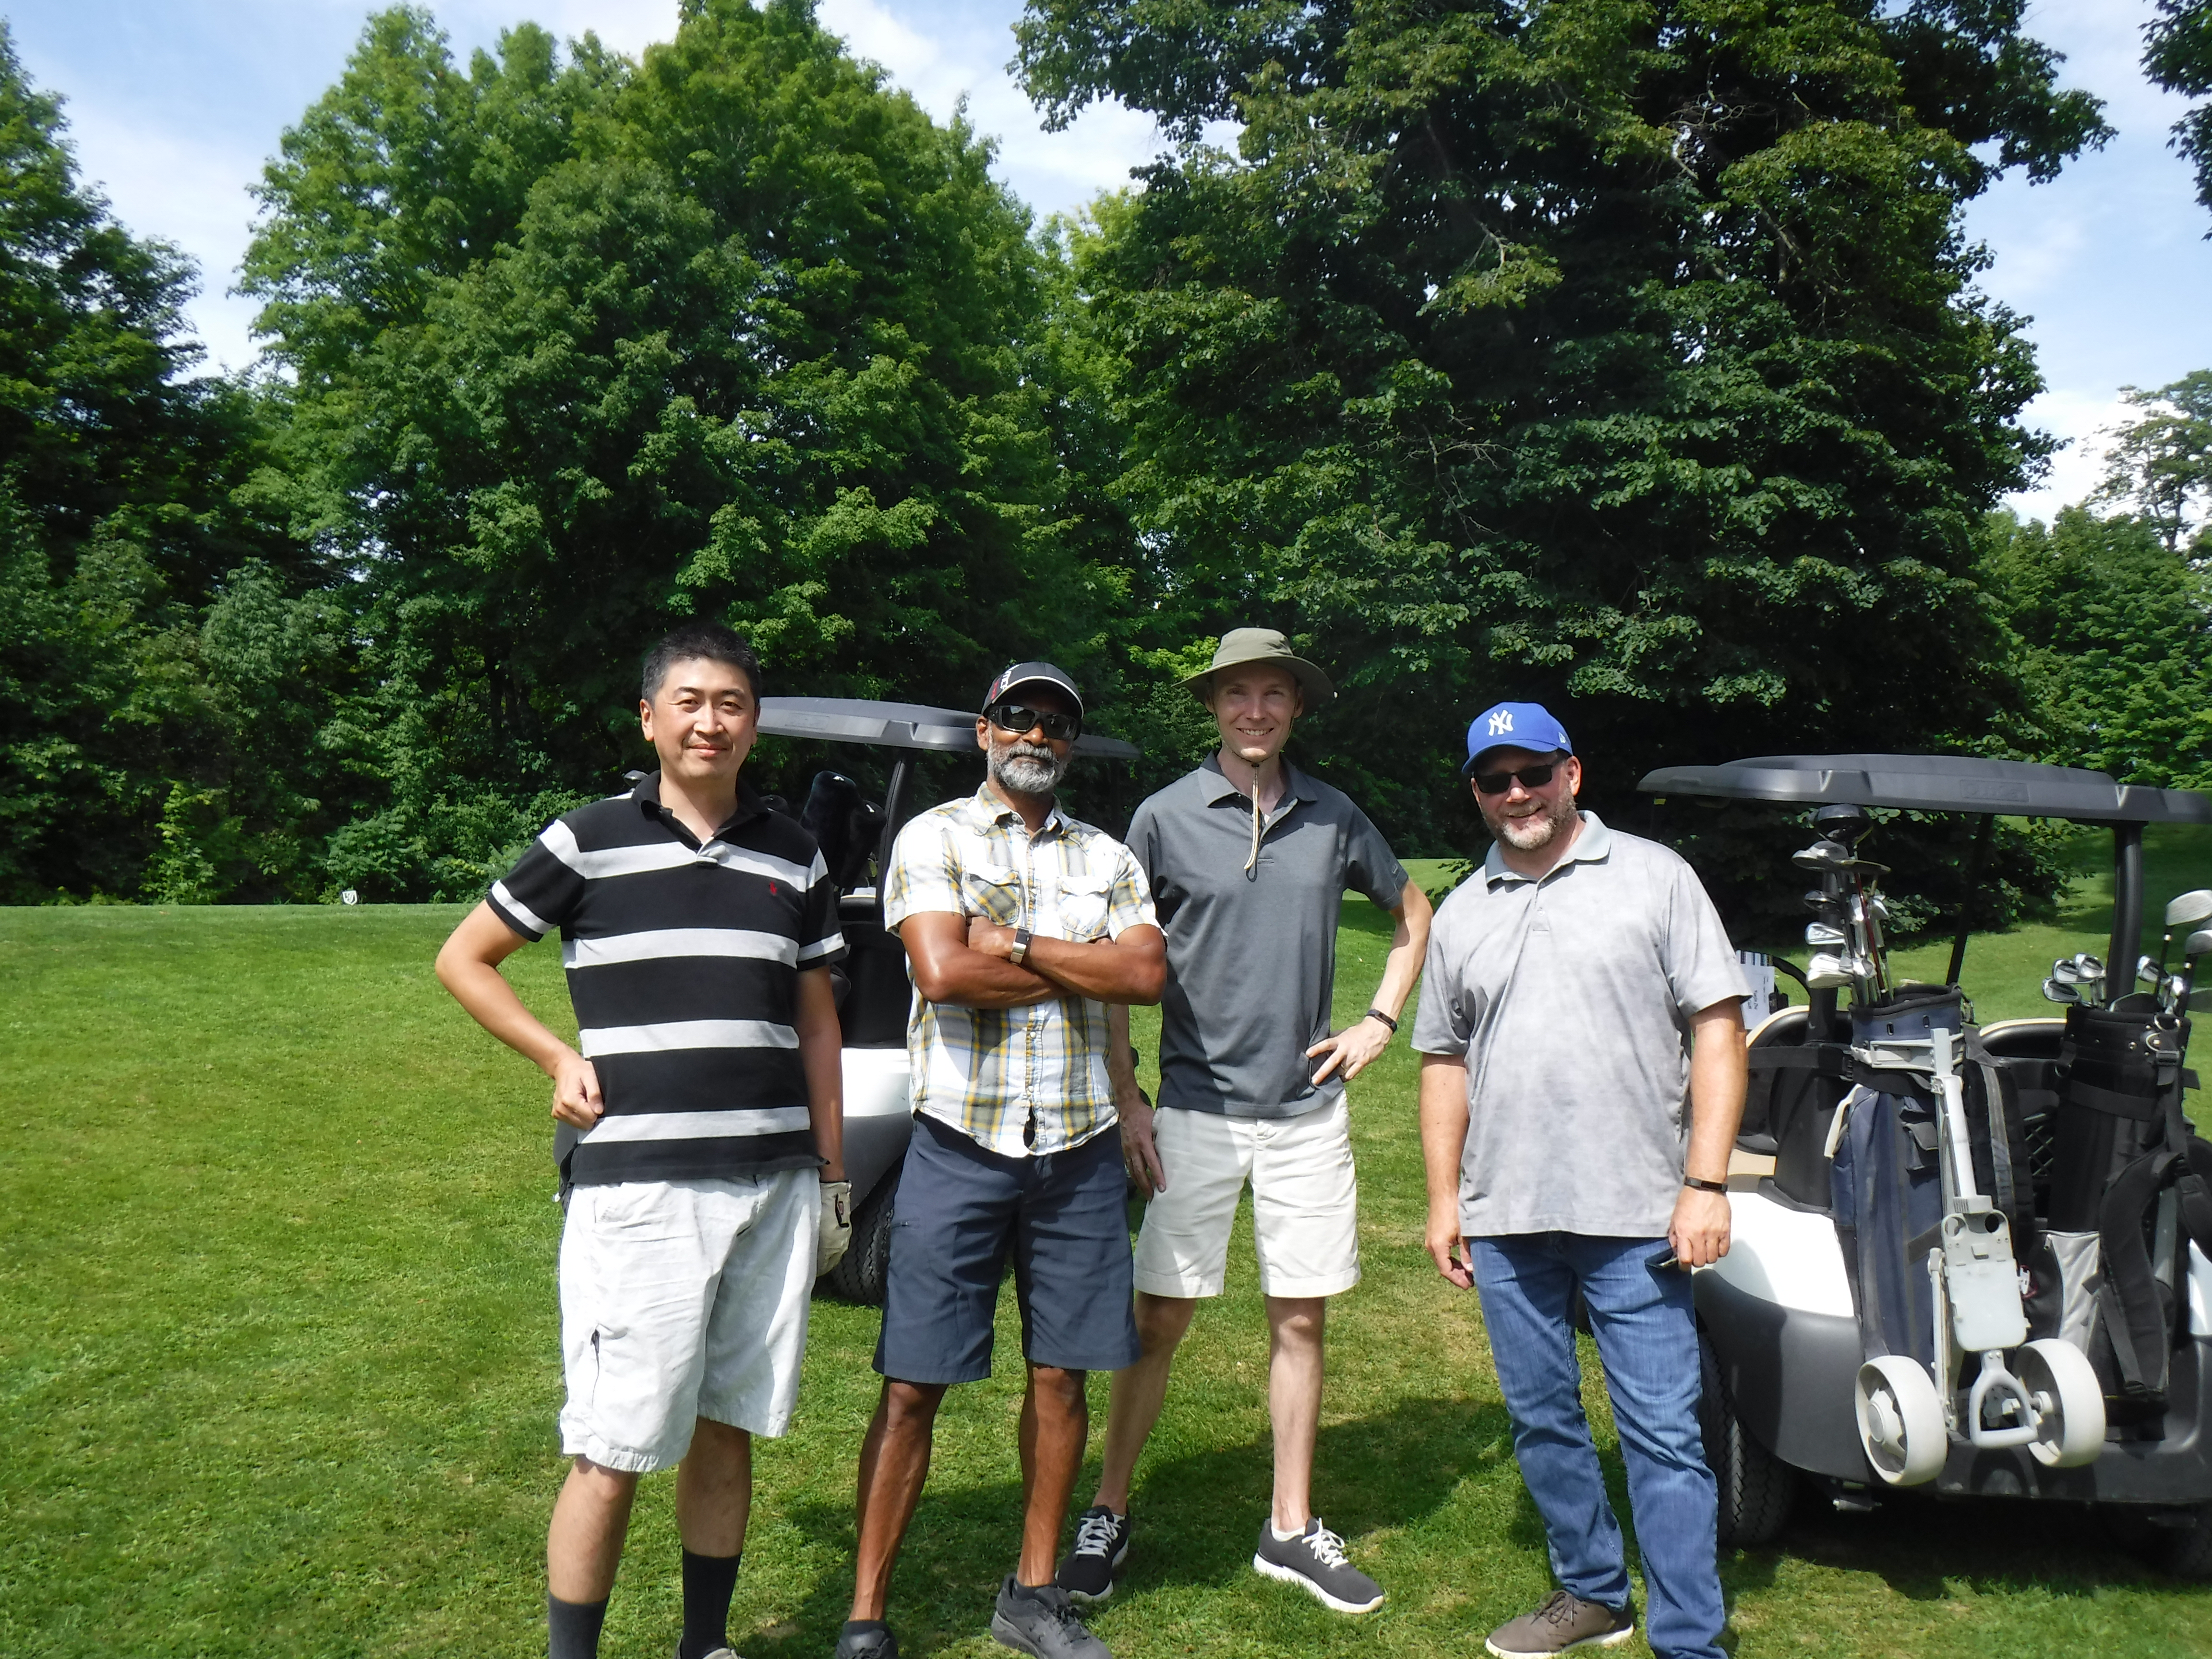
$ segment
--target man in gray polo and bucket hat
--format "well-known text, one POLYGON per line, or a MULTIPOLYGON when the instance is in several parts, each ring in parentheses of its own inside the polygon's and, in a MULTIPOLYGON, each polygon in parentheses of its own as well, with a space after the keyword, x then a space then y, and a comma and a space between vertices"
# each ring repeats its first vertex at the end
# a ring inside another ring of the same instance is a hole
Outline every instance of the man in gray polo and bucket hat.
POLYGON ((1109 1062, 1130 1176, 1152 1195, 1135 1254, 1136 1316, 1143 1357, 1114 1376, 1100 1488, 1056 1577, 1060 1587, 1082 1601, 1108 1597, 1130 1546, 1129 1494, 1135 1462, 1163 1407, 1173 1355, 1200 1299, 1222 1293, 1230 1231, 1243 1184, 1251 1183, 1261 1280, 1270 1326, 1269 1406, 1274 1436, 1273 1512, 1260 1526, 1253 1566, 1344 1613, 1366 1613, 1384 1597, 1312 1510, 1310 1491, 1322 1394, 1326 1299, 1358 1282, 1357 1194, 1344 1088, 1389 1042, 1423 960, 1431 908, 1369 818, 1341 793, 1291 766, 1282 754, 1295 720, 1334 696, 1328 678, 1274 630, 1246 627, 1224 635, 1207 670, 1184 680, 1212 713, 1222 738, 1218 753, 1138 807, 1126 840, 1151 885, 1167 946, 1158 1114, 1138 1093, 1126 1008, 1109 1008, 1109 1062), (1346 889, 1363 893, 1396 919, 1393 947, 1369 1012, 1341 1033, 1330 1030, 1339 908, 1346 889))

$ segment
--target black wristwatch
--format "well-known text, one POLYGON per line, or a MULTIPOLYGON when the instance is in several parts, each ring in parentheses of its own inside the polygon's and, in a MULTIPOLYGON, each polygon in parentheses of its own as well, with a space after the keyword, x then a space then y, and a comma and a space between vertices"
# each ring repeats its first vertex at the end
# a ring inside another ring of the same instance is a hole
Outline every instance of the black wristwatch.
POLYGON ((1025 927, 1016 929, 1013 942, 1009 953, 1009 959, 1014 965, 1020 966, 1024 964, 1033 938, 1032 931, 1025 927))

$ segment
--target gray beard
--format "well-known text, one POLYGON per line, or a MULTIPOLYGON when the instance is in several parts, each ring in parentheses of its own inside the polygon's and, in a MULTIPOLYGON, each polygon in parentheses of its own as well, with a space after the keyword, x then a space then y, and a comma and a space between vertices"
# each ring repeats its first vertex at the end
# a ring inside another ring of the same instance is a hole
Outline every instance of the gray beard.
POLYGON ((1051 794, 1066 772, 1069 758, 1056 757, 1048 745, 1016 743, 1003 746, 993 745, 988 751, 988 767, 989 777, 1010 793, 1035 797, 1051 794))
POLYGON ((1494 836, 1522 852, 1535 852, 1549 845, 1566 825, 1578 818, 1578 809, 1571 798, 1565 798, 1553 809, 1531 817, 1511 820, 1493 814, 1486 807, 1481 815, 1494 836))

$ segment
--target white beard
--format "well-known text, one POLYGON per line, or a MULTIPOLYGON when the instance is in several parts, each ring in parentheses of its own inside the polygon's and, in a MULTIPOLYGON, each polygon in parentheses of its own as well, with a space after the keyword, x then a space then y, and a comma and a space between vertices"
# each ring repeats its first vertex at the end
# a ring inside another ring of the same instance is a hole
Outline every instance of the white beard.
POLYGON ((994 744, 988 751, 988 768, 990 777, 1011 793, 1036 797, 1051 794, 1066 772, 1069 757, 1056 757, 1048 744, 1016 743, 1001 747, 994 744))

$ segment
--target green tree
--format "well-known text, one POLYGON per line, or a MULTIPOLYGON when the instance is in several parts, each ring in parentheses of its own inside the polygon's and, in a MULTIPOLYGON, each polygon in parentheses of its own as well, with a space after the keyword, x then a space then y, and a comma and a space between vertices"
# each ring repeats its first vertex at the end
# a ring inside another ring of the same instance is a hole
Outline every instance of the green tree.
MULTIPOLYGON (((311 545, 290 536, 265 398, 249 386, 190 373, 201 353, 180 331, 194 273, 173 248, 131 236, 77 176, 57 100, 31 87, 0 24, 0 901, 184 890, 155 867, 165 857, 176 870, 188 830, 222 841, 224 855, 185 884, 202 897, 244 890, 264 896, 308 879, 303 848, 271 840, 280 822, 296 827, 297 804, 234 805, 229 793, 247 772, 263 769, 246 793, 267 796, 270 760, 224 693, 215 653, 202 649, 210 606, 222 612, 234 573, 252 569, 291 607, 323 579, 311 545)), ((280 703, 291 720, 312 706, 313 682, 289 685, 280 703)))
POLYGON ((2001 640, 1971 577, 1983 513, 2030 474, 2046 448, 2015 416, 2040 384, 2017 319, 1972 289, 1984 256, 1960 234, 1960 206, 2008 167, 2044 178, 2105 132, 2094 100, 2054 85, 2055 56, 2020 33, 2018 3, 1572 0, 1462 9, 1370 0, 1304 4, 1033 0, 1017 33, 1026 85, 1054 121, 1109 95, 1152 112, 1188 141, 1078 248, 1080 286, 1125 357, 1128 463, 1116 486, 1191 611, 1212 622, 1275 620, 1342 668, 1346 695, 1314 730, 1318 753, 1412 839, 1462 843, 1472 829, 1450 772, 1467 714, 1498 695, 1539 696, 1559 709, 1589 758, 1599 802, 1619 805, 1646 764, 1793 748, 1913 747, 1986 738, 2008 701, 2001 640), (1243 122, 1234 157, 1196 142, 1208 120, 1243 122))
MULTIPOLYGON (((2179 549, 2192 520, 2212 509, 2212 370, 2199 370, 2149 392, 2124 387, 2123 400, 2142 413, 2121 426, 2107 454, 2108 471, 2094 499, 2128 503, 2156 532, 2170 552, 2179 549)), ((2212 525, 2200 528, 2197 540, 2211 554, 2212 525)))
POLYGON ((2049 528, 2002 513, 1992 516, 1982 577, 2020 641, 2021 672, 2036 723, 2038 758, 2106 770, 2123 781, 2184 788, 2212 788, 2212 577, 2176 554, 2161 526, 2134 515, 2100 517, 2080 506, 2063 508, 2049 528))
MULTIPOLYGON (((2166 89, 2202 100, 2212 94, 2212 0, 2158 0, 2159 16, 2145 27, 2144 69, 2153 82, 2166 89)), ((2200 203, 2212 209, 2212 100, 2194 106, 2173 127, 2172 144, 2195 165, 2200 203)))
POLYGON ((687 0, 677 36, 632 68, 585 41, 563 64, 542 31, 519 27, 460 76, 427 15, 404 9, 374 19, 344 76, 292 134, 262 187, 266 216, 247 265, 277 357, 298 368, 301 468, 362 584, 374 691, 354 721, 391 789, 384 812, 353 824, 333 848, 334 870, 376 891, 465 891, 553 804, 607 787, 636 749, 635 653, 683 614, 723 617, 753 637, 782 690, 964 700, 1000 661, 1049 640, 1092 650, 1115 578, 1088 560, 1066 508, 1048 324, 1051 254, 1029 240, 1026 214, 988 176, 989 149, 959 120, 945 129, 842 51, 799 1, 687 0), (496 146, 486 134, 498 124, 531 140, 496 146))

